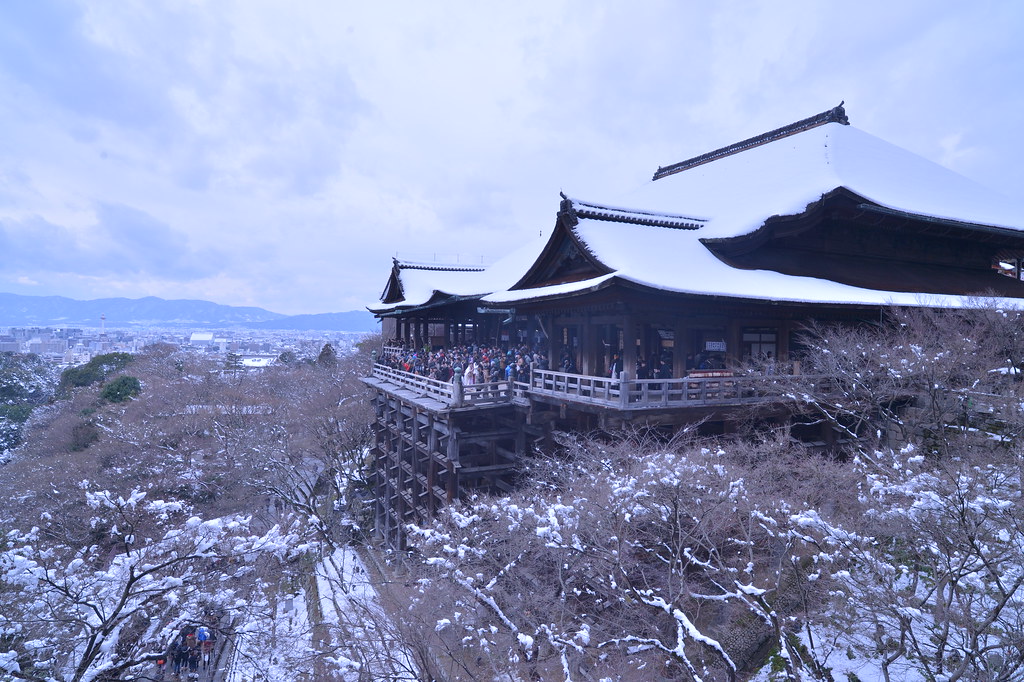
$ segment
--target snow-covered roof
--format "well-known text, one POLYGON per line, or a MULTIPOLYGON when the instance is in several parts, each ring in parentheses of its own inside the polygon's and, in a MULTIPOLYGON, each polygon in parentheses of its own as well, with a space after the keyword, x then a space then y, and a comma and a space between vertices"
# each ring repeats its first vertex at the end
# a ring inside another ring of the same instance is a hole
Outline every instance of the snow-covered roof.
POLYGON ((427 264, 395 261, 403 297, 397 302, 369 306, 370 311, 380 314, 399 309, 425 305, 437 296, 448 297, 476 297, 511 287, 534 260, 544 244, 544 240, 538 236, 528 240, 521 246, 490 266, 484 267, 478 266, 427 264))
MULTIPOLYGON (((612 202, 616 207, 564 197, 561 214, 570 218, 560 222, 546 247, 535 243, 480 273, 460 273, 458 282, 446 280, 441 273, 423 272, 423 283, 411 288, 400 307, 426 302, 436 293, 483 296, 482 300, 498 305, 580 293, 621 280, 664 291, 779 301, 871 305, 923 303, 921 294, 867 289, 817 278, 735 268, 718 259, 703 243, 749 235, 775 216, 798 216, 828 195, 842 189, 863 199, 864 205, 882 211, 1024 233, 1024 205, 927 160, 850 126, 841 107, 722 149, 659 169, 652 181, 612 202), (561 229, 599 266, 571 277, 583 281, 565 282, 550 263, 563 252, 555 248, 561 229)), ((928 296, 931 305, 956 305, 955 297, 928 296)))
POLYGON ((400 299, 390 305, 412 305, 425 303, 432 297, 435 291, 456 295, 473 292, 480 274, 485 267, 444 264, 425 264, 400 261, 396 259, 394 263, 392 281, 382 297, 384 299, 391 295, 400 299), (401 291, 393 293, 389 291, 396 279, 401 291))
POLYGON ((796 215, 830 191, 843 187, 880 206, 917 215, 1024 230, 1024 204, 978 184, 950 170, 849 125, 831 122, 647 182, 628 194, 616 198, 617 205, 641 207, 647 211, 704 216, 709 219, 701 228, 701 238, 728 238, 750 233, 774 215, 796 215))
POLYGON ((574 229, 579 239, 601 255, 602 262, 612 268, 614 272, 585 280, 535 288, 499 291, 483 297, 484 303, 509 304, 581 293, 599 288, 617 279, 664 291, 712 296, 735 297, 767 301, 832 304, 887 305, 927 305, 939 307, 957 307, 960 303, 958 297, 863 289, 822 279, 793 276, 765 270, 739 270, 725 264, 691 237, 693 248, 682 254, 665 231, 630 229, 622 224, 583 219, 574 229), (631 238, 645 244, 645 249, 632 251, 619 249, 618 244, 631 238))

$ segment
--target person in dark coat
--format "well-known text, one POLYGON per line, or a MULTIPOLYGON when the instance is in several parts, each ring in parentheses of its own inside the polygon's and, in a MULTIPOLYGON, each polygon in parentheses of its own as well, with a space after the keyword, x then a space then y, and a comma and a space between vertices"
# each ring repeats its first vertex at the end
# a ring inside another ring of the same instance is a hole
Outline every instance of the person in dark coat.
POLYGON ((201 658, 201 654, 199 646, 188 647, 187 656, 187 661, 189 674, 189 678, 198 679, 198 671, 201 658))
POLYGON ((619 379, 623 366, 619 353, 614 353, 609 373, 609 377, 613 379, 619 379))
POLYGON ((184 637, 178 637, 175 644, 172 648, 171 655, 173 663, 173 671, 176 676, 180 675, 181 669, 187 665, 190 648, 187 643, 184 637))

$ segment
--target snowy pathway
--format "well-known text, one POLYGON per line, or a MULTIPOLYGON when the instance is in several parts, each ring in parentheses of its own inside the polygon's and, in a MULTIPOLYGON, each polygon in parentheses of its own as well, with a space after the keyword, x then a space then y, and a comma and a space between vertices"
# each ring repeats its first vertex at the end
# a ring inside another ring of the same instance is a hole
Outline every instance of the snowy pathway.
POLYGON ((337 664, 348 669, 345 680, 371 679, 417 680, 417 669, 412 658, 395 638, 391 621, 381 606, 379 596, 371 583, 371 575, 353 548, 344 546, 322 560, 317 567, 317 586, 320 597, 320 612, 331 638, 327 644, 338 648, 337 664))
POLYGON ((300 679, 335 680, 342 682, 359 682, 366 680, 414 681, 418 679, 414 662, 394 635, 393 625, 380 605, 378 593, 371 584, 371 578, 357 552, 350 547, 343 547, 324 557, 315 567, 315 584, 291 598, 279 600, 275 607, 276 616, 273 623, 265 623, 267 604, 253 603, 240 623, 221 676, 216 674, 211 682, 293 682, 300 679))

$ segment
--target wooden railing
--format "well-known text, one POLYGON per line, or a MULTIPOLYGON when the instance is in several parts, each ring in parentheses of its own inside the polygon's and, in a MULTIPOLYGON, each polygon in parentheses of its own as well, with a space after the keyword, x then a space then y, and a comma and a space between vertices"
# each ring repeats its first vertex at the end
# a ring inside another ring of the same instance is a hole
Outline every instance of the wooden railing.
POLYGON ((689 377, 672 379, 617 380, 607 378, 570 374, 545 370, 535 370, 531 376, 530 393, 554 396, 565 396, 575 401, 627 409, 648 409, 725 404, 739 404, 762 401, 772 394, 771 385, 778 383, 781 377, 768 375, 701 377, 689 377))
POLYGON ((400 370, 393 369, 381 364, 375 364, 373 368, 373 376, 411 391, 423 397, 429 397, 448 404, 454 407, 458 407, 510 402, 512 398, 512 388, 507 381, 499 381, 476 384, 464 384, 460 382, 445 382, 400 370))
POLYGON ((497 403, 506 403, 511 401, 513 393, 512 388, 506 380, 475 384, 462 384, 462 398, 461 405, 481 405, 497 403))
POLYGON ((454 398, 453 384, 416 374, 394 369, 381 364, 375 364, 373 368, 373 376, 405 388, 424 397, 430 397, 451 404, 454 398))
POLYGON ((454 407, 473 406, 509 402, 515 397, 545 396, 573 402, 630 410, 639 410, 695 406, 741 404, 764 401, 780 393, 778 384, 790 377, 774 375, 695 377, 668 379, 622 380, 544 370, 532 370, 529 382, 510 383, 504 380, 479 384, 463 384, 459 381, 444 382, 376 364, 373 370, 374 377, 387 381, 425 397, 430 397, 454 407))

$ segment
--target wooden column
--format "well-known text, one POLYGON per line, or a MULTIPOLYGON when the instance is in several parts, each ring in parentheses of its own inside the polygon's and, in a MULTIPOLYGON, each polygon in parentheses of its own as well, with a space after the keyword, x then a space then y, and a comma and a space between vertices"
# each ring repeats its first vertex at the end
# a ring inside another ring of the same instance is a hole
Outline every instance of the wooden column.
POLYGON ((596 364, 596 331, 593 327, 590 315, 585 315, 579 330, 579 349, 578 368, 581 373, 585 375, 593 375, 596 364))
POLYGON ((727 353, 726 364, 734 363, 739 364, 742 360, 742 327, 739 321, 734 320, 730 320, 726 329, 727 353))
POLYGON ((779 362, 789 362, 789 357, 790 339, 793 327, 792 322, 787 320, 780 323, 777 333, 776 360, 779 362))
POLYGON ((637 342, 637 333, 635 317, 631 314, 626 314, 623 318, 622 325, 623 333, 622 354, 623 370, 628 378, 632 380, 636 378, 637 358, 636 344, 637 342))
POLYGON ((541 352, 546 353, 548 369, 553 369, 558 360, 555 354, 561 338, 559 332, 555 325, 555 320, 553 315, 547 315, 544 319, 547 336, 545 343, 546 350, 541 352))
POLYGON ((672 376, 678 378, 685 377, 687 356, 694 352, 691 347, 690 332, 689 326, 677 319, 674 325, 673 332, 673 359, 672 376))

